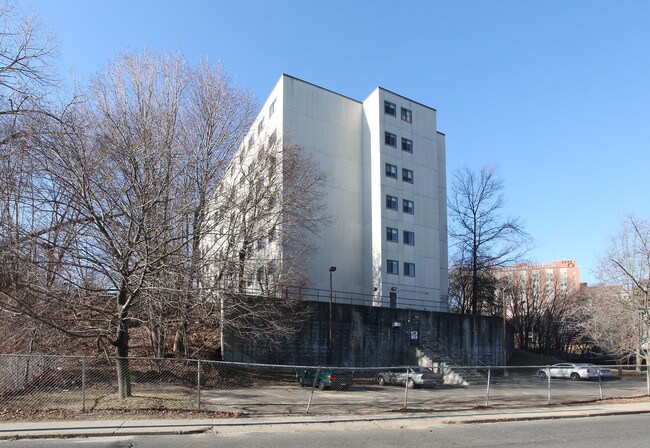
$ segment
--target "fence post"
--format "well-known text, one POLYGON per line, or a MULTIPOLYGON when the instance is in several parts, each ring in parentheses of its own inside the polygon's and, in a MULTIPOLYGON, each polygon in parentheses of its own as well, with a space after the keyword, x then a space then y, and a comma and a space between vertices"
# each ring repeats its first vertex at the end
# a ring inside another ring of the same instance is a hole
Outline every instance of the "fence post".
POLYGON ((318 367, 317 371, 314 377, 314 382, 313 380, 311 391, 308 402, 306 413, 309 413, 310 408, 312 401, 315 387, 319 376, 321 371, 321 367, 318 367))
POLYGON ((547 401, 547 405, 550 405, 551 403, 551 375, 550 366, 547 366, 547 377, 548 393, 547 391, 548 396, 547 401))
POLYGON ((86 399, 86 358, 84 355, 82 358, 82 377, 81 381, 82 393, 82 412, 86 412, 86 405, 85 407, 86 399))
POLYGON ((410 376, 409 372, 409 368, 407 365, 406 370, 405 390, 404 401, 404 409, 407 409, 408 407, 408 388, 410 376))
POLYGON ((197 360, 197 411, 201 410, 201 359, 197 360))
POLYGON ((600 366, 598 366, 597 374, 598 374, 599 393, 599 396, 600 400, 603 400, 603 393, 601 377, 601 373, 600 366))
POLYGON ((17 388, 22 388, 27 386, 27 382, 25 381, 25 383, 21 385, 20 381, 21 377, 20 372, 20 361, 23 359, 20 357, 16 358, 15 359, 15 369, 14 384, 14 388, 19 389, 17 388))
POLYGON ((488 366, 487 385, 486 395, 486 399, 485 406, 488 407, 489 405, 490 392, 491 374, 491 366, 488 366))

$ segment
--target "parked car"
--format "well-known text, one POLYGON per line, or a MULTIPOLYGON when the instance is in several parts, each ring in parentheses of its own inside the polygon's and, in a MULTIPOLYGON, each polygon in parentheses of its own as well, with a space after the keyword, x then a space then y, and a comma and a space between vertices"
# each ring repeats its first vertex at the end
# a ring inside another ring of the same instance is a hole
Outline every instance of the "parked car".
POLYGON ((443 384, 443 374, 435 373, 430 369, 425 367, 408 367, 408 374, 407 372, 407 368, 395 369, 388 371, 379 373, 377 377, 378 384, 382 386, 387 385, 405 385, 409 388, 413 388, 417 386, 428 387, 443 384))
POLYGON ((540 378, 545 379, 550 376, 552 378, 564 378, 576 381, 582 379, 588 380, 598 378, 599 374, 601 378, 608 378, 612 376, 612 372, 609 368, 597 366, 593 364, 583 363, 559 363, 551 366, 540 368, 537 372, 537 376, 540 378))
POLYGON ((337 371, 321 370, 316 378, 317 370, 304 370, 297 373, 297 379, 301 387, 317 387, 322 390, 327 389, 331 389, 348 390, 352 384, 353 380, 351 372, 343 371, 337 371))

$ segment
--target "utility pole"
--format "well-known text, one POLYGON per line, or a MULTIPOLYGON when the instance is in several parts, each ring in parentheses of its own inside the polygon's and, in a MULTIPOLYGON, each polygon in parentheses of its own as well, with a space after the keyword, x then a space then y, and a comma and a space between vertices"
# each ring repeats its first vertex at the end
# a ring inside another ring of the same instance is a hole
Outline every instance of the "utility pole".
POLYGON ((333 274, 336 270, 336 266, 331 266, 329 269, 329 307, 328 330, 327 353, 327 363, 330 367, 332 363, 332 325, 333 303, 333 295, 332 280, 333 274))
POLYGON ((504 376, 508 376, 507 367, 508 352, 507 335, 507 308, 506 297, 505 292, 506 294, 506 288, 502 288, 502 297, 503 319, 503 336, 502 334, 503 342, 503 356, 504 376))

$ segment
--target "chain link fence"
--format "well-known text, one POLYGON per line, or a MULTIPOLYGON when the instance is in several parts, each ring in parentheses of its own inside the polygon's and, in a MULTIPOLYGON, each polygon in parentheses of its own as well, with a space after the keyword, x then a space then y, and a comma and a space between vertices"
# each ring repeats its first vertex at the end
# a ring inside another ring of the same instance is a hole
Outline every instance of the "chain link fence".
POLYGON ((108 411, 168 410, 222 412, 247 415, 316 413, 321 414, 362 414, 406 410, 438 411, 467 409, 485 406, 514 407, 594 401, 599 399, 642 396, 647 394, 647 373, 629 369, 625 366, 592 366, 583 368, 543 366, 513 367, 459 366, 431 363, 429 367, 403 366, 384 368, 337 368, 252 364, 170 359, 129 358, 130 397, 120 400, 115 358, 71 357, 39 355, 0 355, 0 408, 7 410, 65 410, 75 412, 108 411))

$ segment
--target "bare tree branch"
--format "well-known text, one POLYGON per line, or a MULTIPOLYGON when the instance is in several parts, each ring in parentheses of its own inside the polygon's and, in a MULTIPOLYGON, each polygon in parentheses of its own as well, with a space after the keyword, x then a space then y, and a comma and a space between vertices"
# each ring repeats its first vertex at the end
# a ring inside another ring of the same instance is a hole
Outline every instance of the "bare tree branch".
MULTIPOLYGON (((490 273, 494 269, 520 260, 528 250, 530 238, 524 230, 524 224, 519 219, 501 216, 501 211, 505 205, 505 199, 503 195, 503 181, 498 178, 495 167, 484 166, 478 173, 467 167, 460 169, 455 173, 448 202, 450 220, 449 237, 455 249, 451 264, 455 272, 451 277, 450 294, 454 303, 460 300, 452 296, 461 292, 462 304, 458 309, 462 312, 475 314, 488 311, 491 307, 490 302, 494 301, 494 276, 490 273), (453 284, 458 280, 463 284, 453 284)), ((456 307, 452 302, 452 310, 456 307)))

